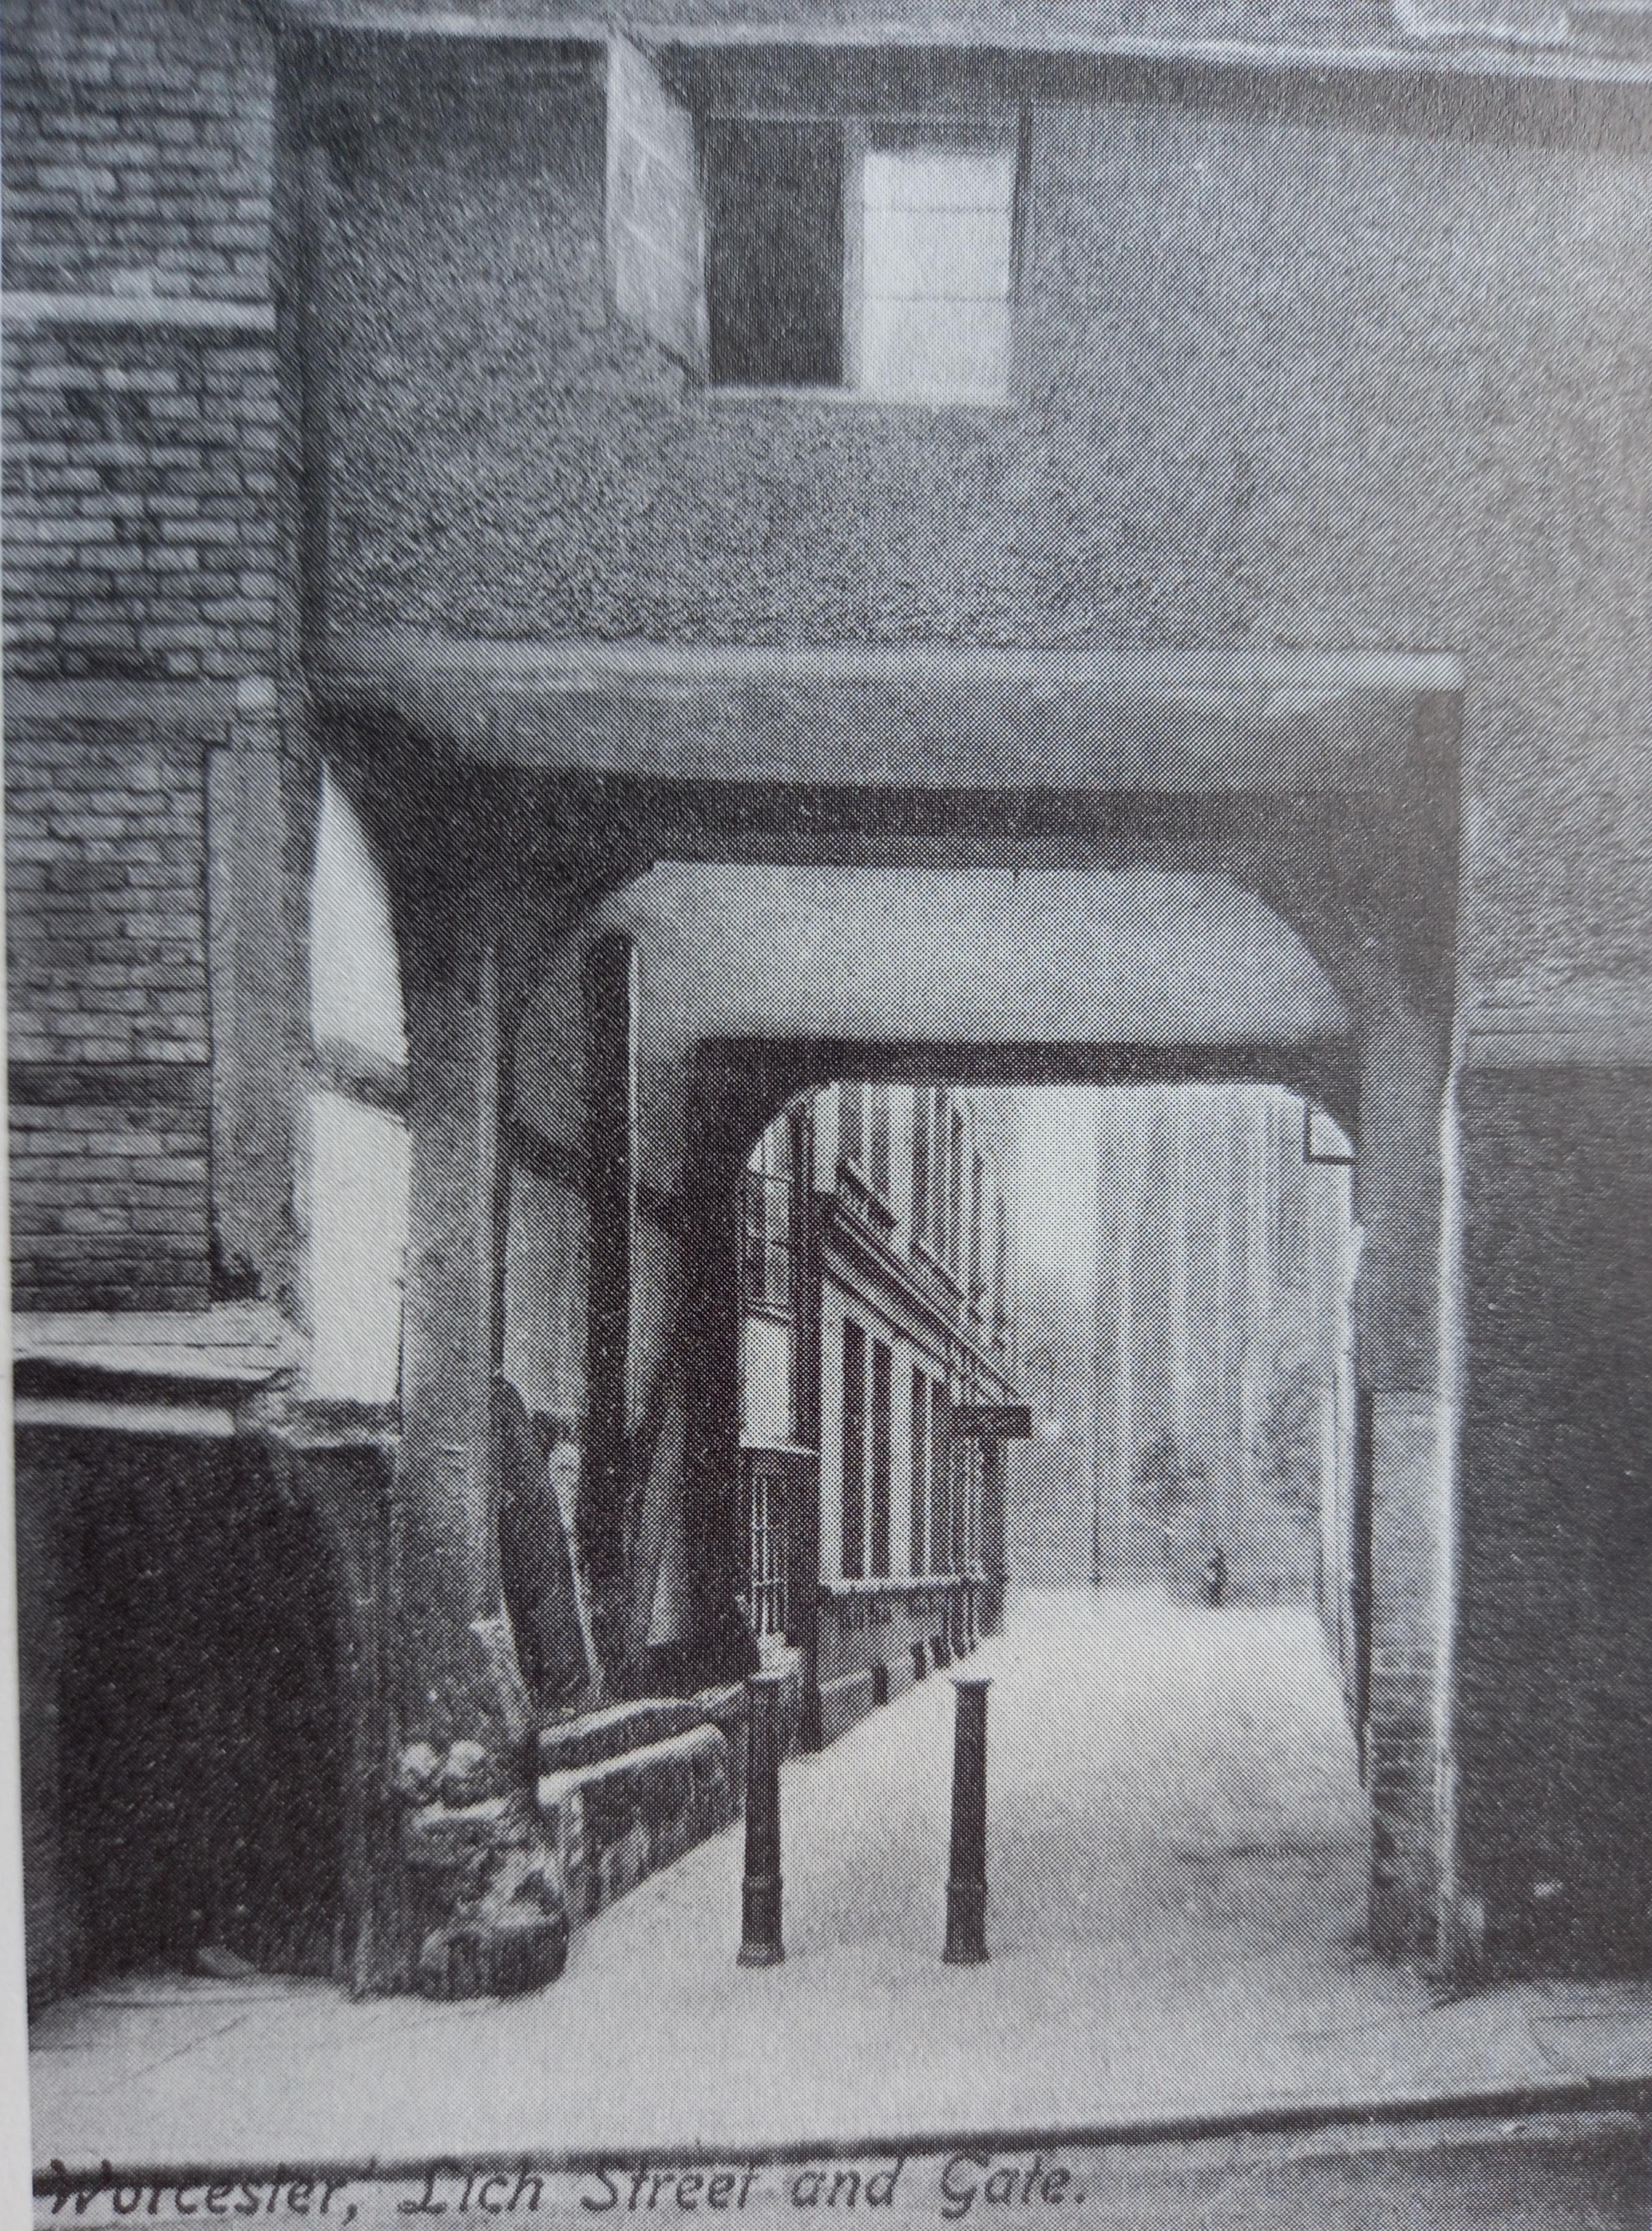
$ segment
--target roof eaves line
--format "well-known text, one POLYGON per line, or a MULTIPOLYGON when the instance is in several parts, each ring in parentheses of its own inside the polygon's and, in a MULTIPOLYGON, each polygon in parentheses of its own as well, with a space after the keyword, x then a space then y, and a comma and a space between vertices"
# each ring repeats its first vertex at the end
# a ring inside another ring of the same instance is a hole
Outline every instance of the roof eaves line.
POLYGON ((649 51, 752 50, 764 48, 974 53, 1061 61, 1229 67, 1278 74, 1410 75, 1424 78, 1476 78, 1632 89, 1652 84, 1652 61, 1609 56, 1429 45, 1422 33, 1416 42, 1390 47, 1331 47, 1144 36, 1103 37, 991 34, 968 23, 911 29, 887 24, 821 27, 816 24, 707 24, 569 16, 505 20, 454 11, 414 18, 390 8, 352 9, 318 0, 268 0, 279 29, 288 32, 377 35, 416 39, 462 38, 503 43, 606 43, 621 37, 649 51))

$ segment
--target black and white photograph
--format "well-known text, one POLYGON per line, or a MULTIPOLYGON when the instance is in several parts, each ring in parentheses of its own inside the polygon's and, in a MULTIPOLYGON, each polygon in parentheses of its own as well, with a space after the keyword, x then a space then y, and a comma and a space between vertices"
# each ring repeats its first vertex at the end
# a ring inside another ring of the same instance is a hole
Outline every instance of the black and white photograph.
POLYGON ((4 2224, 250 2223, 638 2231, 1646 2231, 1652 2220, 1652 0, 3 0, 3 584, 10 1392, 0 1597, 4 2224))

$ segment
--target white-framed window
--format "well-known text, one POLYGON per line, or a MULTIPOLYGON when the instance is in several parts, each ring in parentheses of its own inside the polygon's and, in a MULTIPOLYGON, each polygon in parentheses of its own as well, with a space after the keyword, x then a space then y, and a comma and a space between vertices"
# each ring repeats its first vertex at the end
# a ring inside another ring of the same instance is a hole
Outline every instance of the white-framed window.
POLYGON ((898 129, 858 129, 847 138, 847 239, 844 317, 847 347, 846 384, 864 393, 915 399, 997 400, 1008 393, 1017 144, 1011 134, 990 138, 916 125, 898 129))
POLYGON ((835 388, 894 400, 989 403, 1010 392, 1011 309, 1015 280, 1019 125, 1013 114, 966 119, 820 120, 711 118, 705 131, 710 370, 714 385, 835 388))
POLYGON ((780 1116, 767 1128, 747 1161, 741 1203, 741 1426, 743 1433, 755 1441, 791 1441, 797 1426, 799 1261, 801 1231, 800 1175, 804 1158, 804 1130, 795 1113, 780 1116))
POLYGON ((748 1475, 748 1585, 752 1626, 760 1639, 784 1635, 788 1610, 788 1555, 785 1478, 761 1461, 751 1462, 748 1475))

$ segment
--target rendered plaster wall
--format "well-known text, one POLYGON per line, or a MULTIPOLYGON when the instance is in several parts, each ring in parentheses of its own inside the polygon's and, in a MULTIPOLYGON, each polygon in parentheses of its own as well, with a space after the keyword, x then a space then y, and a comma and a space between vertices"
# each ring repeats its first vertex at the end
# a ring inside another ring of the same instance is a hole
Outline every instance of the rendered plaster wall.
POLYGON ((1642 113, 1599 95, 1456 87, 1351 94, 1102 80, 1094 101, 1034 108, 1016 401, 1005 410, 881 408, 817 394, 738 398, 698 388, 605 319, 601 289, 599 94, 593 79, 522 94, 502 158, 483 146, 515 63, 487 56, 474 100, 430 110, 416 68, 378 80, 389 117, 335 207, 343 360, 336 439, 332 611, 339 621, 483 637, 1116 644, 1181 642, 1455 649, 1467 659, 1470 831, 1464 949, 1471 993, 1505 1003, 1632 993, 1652 843, 1636 760, 1652 734, 1652 688, 1638 651, 1648 595, 1639 552, 1649 472, 1640 399, 1652 311, 1623 287, 1652 200, 1642 113))
POLYGON ((308 1389, 317 1396, 388 1404, 399 1391, 403 1264, 409 1234, 409 1148, 404 1106, 407 1045, 398 955, 386 879, 366 831, 335 781, 326 776, 320 788, 308 946, 311 1038, 325 1064, 307 1096, 308 1154, 302 1194, 309 1330, 308 1389))

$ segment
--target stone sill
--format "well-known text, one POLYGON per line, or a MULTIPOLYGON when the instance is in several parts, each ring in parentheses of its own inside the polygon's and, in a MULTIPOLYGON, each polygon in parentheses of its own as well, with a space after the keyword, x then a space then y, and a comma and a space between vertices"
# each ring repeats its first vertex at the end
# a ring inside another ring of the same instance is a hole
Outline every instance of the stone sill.
POLYGON ((789 405, 797 407, 824 406, 889 412, 1002 412, 1016 408, 1021 398, 1008 395, 894 395, 832 385, 747 385, 706 381, 688 388, 686 397, 720 405, 745 406, 789 405))

